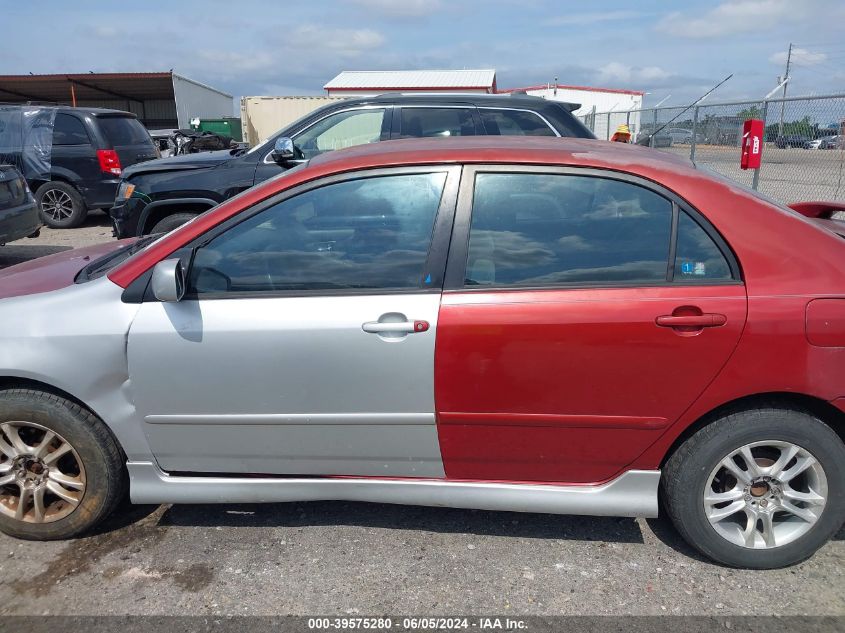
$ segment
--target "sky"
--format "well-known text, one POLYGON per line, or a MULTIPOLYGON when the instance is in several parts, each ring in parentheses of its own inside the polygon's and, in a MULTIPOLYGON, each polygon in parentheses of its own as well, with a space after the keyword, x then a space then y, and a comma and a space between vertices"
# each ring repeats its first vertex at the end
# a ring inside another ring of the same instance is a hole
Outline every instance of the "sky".
POLYGON ((762 97, 776 86, 776 76, 783 74, 787 48, 793 42, 793 72, 788 88, 790 95, 845 93, 845 3, 840 0, 756 0, 660 2, 654 0, 577 2, 545 0, 315 0, 303 1, 203 0, 146 0, 132 3, 85 0, 0 0, 5 28, 0 47, 0 74, 173 71, 237 96, 324 94, 322 86, 342 70, 495 68, 499 88, 544 84, 557 77, 560 83, 646 91, 645 104, 686 105, 732 72, 735 76, 708 99, 712 102, 762 97))

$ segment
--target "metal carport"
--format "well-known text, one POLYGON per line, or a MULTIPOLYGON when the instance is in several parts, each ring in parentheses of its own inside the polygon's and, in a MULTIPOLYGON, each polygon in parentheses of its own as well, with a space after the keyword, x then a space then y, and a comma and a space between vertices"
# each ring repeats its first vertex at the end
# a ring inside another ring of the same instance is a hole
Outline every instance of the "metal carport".
POLYGON ((188 128, 191 117, 212 118, 233 116, 233 100, 231 95, 172 72, 172 71, 141 73, 105 73, 18 75, 0 75, 0 103, 25 104, 55 104, 110 108, 133 112, 149 128, 188 128))

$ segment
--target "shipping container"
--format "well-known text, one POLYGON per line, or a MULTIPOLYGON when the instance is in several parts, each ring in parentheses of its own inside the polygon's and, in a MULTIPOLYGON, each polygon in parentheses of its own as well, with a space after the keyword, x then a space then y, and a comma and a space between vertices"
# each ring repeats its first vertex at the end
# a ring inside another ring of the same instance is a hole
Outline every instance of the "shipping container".
POLYGON ((248 96, 241 98, 241 119, 243 140, 253 146, 265 140, 284 127, 315 110, 330 103, 343 100, 343 98, 322 96, 248 96))

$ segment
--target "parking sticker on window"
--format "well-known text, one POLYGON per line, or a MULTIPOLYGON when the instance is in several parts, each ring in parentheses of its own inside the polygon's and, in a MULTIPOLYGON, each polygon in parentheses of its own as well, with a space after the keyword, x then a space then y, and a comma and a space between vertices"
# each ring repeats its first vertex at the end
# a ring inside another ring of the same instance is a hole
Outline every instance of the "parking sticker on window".
POLYGON ((681 267, 681 271, 683 275, 706 276, 706 266, 704 262, 682 262, 681 267))

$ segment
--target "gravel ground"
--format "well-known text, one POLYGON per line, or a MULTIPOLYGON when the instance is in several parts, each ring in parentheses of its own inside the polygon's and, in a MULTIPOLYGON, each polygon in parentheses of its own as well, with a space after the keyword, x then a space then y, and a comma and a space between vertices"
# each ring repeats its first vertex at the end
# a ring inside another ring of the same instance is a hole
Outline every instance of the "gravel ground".
MULTIPOLYGON (((0 536, 0 615, 25 614, 125 615, 129 614, 190 615, 237 614, 268 615, 483 614, 557 614, 845 615, 845 528, 808 562, 788 569, 758 572, 726 569, 703 560, 682 542, 667 521, 554 516, 363 504, 319 502, 252 506, 125 506, 95 535, 68 542, 34 543, 0 536)), ((0 268, 70 247, 112 239, 106 217, 95 213, 83 228, 63 231, 43 230, 41 237, 0 247, 0 268)))

